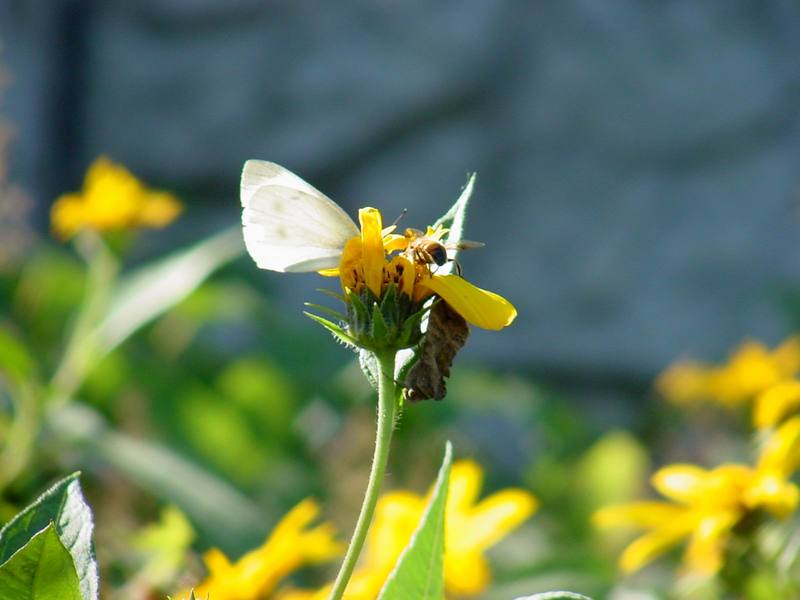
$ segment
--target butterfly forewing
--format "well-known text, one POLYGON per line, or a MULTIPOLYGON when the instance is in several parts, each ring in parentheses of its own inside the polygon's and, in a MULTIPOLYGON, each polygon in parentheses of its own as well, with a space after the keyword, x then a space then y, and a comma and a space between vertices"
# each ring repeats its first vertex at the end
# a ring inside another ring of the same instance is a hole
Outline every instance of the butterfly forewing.
POLYGON ((360 233, 351 218, 335 203, 302 179, 276 164, 263 161, 250 160, 245 163, 241 183, 242 218, 245 242, 248 251, 259 267, 283 272, 298 272, 313 271, 337 266, 345 243, 360 233))

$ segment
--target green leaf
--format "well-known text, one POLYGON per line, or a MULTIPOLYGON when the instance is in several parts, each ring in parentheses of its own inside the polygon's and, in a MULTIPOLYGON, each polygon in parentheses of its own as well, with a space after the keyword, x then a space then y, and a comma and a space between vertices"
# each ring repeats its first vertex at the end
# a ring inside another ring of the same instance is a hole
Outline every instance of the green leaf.
POLYGON ((329 331, 333 335, 336 340, 349 347, 356 347, 356 341, 347 334, 342 327, 320 316, 304 311, 303 314, 321 325, 329 331))
POLYGON ((93 333, 104 354, 109 353, 138 329, 182 301, 198 287, 218 268, 241 255, 244 249, 240 226, 234 226, 210 237, 187 249, 181 250, 153 264, 149 264, 126 276, 119 284, 106 317, 93 333))
POLYGON ((444 600, 444 576, 443 572, 445 513, 453 446, 447 441, 443 462, 430 500, 418 527, 385 583, 377 600, 444 600))
POLYGON ((592 600, 591 598, 577 593, 565 591, 555 591, 549 592, 540 593, 529 596, 516 598, 515 600, 592 600))
POLYGON ((5 600, 86 600, 82 596, 81 587, 72 556, 60 539, 55 525, 51 524, 31 538, 27 543, 0 566, 0 599, 5 600))
POLYGON ((0 530, 0 564, 6 561, 35 535, 53 523, 61 540, 71 555, 80 580, 80 588, 84 600, 96 600, 98 596, 98 572, 94 554, 92 535, 94 527, 92 513, 83 496, 78 480, 79 474, 74 473, 55 484, 15 517, 0 530))
MULTIPOLYGON (((472 173, 469 177, 465 186, 456 202, 452 206, 443 216, 434 223, 434 227, 442 226, 449 229, 448 233, 445 239, 445 243, 454 245, 462 240, 467 208, 474 189, 476 174, 472 173)), ((447 274, 452 272, 456 263, 451 261, 436 270, 438 274, 447 274)), ((456 249, 449 252, 455 259, 457 253, 456 249)))
POLYGON ((22 380, 33 375, 34 369, 34 362, 28 350, 22 342, 6 330, 0 328, 0 373, 18 380, 22 380))

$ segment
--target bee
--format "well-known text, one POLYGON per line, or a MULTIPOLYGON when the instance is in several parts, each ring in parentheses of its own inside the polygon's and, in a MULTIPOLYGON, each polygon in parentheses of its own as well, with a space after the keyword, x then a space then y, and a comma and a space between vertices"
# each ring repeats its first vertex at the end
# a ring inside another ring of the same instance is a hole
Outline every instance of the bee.
POLYGON ((443 243, 431 237, 426 236, 421 230, 408 228, 404 231, 404 235, 409 241, 408 245, 405 252, 415 263, 442 266, 450 260, 448 256, 448 250, 464 250, 478 248, 485 245, 480 242, 462 240, 456 243, 443 243))

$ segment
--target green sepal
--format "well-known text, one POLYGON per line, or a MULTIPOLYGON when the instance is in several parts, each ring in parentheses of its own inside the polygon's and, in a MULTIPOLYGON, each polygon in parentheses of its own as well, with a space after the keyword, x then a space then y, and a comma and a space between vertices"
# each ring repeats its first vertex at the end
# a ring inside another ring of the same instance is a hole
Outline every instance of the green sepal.
POLYGON ((359 357, 359 365, 366 378, 373 389, 378 390, 380 371, 380 367, 374 352, 361 348, 358 353, 359 357))
POLYGON ((377 303, 373 304, 371 329, 370 333, 374 344, 377 346, 382 346, 389 341, 389 334, 390 332, 379 305, 377 303))
POLYGON ((403 326, 399 334, 398 339, 400 347, 408 347, 416 345, 422 337, 420 326, 422 320, 425 314, 430 310, 431 306, 425 306, 405 319, 403 326))
POLYGON ((315 321, 324 327, 333 335, 336 340, 349 347, 355 348, 358 346, 357 342, 338 325, 324 318, 304 310, 303 314, 315 321))
POLYGON ((380 307, 381 312, 388 328, 392 330, 396 330, 399 324, 401 311, 396 285, 390 283, 385 292, 380 307))
POLYGON ((316 291, 320 292, 326 295, 341 301, 346 304, 347 300, 346 296, 337 292, 328 289, 322 288, 317 288, 316 291))
POLYGON ((361 297, 353 291, 348 290, 347 294, 349 310, 348 311, 353 317, 349 320, 352 327, 351 335, 355 338, 360 338, 369 332, 369 327, 370 317, 368 309, 361 297))
POLYGON ((347 316, 339 311, 326 306, 308 302, 304 302, 304 306, 311 308, 328 315, 343 322, 347 322, 347 316))

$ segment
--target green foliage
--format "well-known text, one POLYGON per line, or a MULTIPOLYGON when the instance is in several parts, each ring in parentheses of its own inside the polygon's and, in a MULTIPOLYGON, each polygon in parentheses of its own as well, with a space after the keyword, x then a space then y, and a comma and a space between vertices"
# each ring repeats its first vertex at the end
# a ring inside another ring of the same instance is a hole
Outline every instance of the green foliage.
POLYGON ((386 582, 377 600, 406 600, 410 598, 417 600, 444 600, 444 575, 443 570, 445 523, 445 512, 452 455, 452 447, 448 441, 445 450, 445 454, 433 492, 419 525, 386 582))
POLYGON ((89 596, 83 595, 72 557, 57 534, 55 525, 51 524, 37 533, 5 562, 0 567, 0 597, 4 600, 88 600, 89 596))
POLYGON ((593 600, 590 598, 580 594, 564 591, 556 591, 552 592, 539 593, 529 596, 518 598, 514 600, 593 600))
POLYGON ((0 563, 7 561, 34 536, 46 528, 51 524, 71 556, 80 579, 80 589, 84 600, 95 600, 98 596, 98 584, 97 565, 95 561, 92 536, 94 525, 91 511, 83 497, 76 473, 65 478, 55 484, 8 523, 0 531, 0 563))

